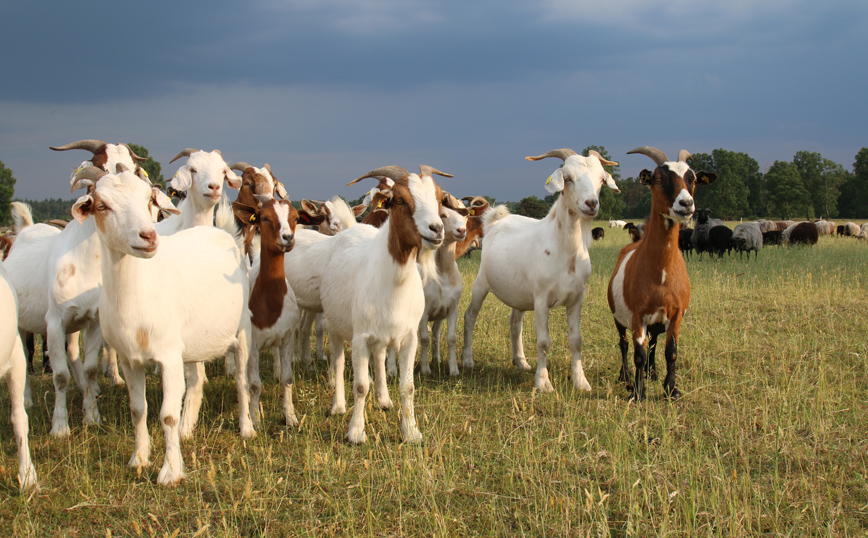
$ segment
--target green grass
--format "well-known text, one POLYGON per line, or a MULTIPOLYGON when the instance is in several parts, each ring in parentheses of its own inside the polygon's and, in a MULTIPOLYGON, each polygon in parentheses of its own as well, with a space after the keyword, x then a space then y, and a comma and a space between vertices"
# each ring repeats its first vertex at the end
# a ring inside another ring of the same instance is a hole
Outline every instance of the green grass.
MULTIPOLYGON (((507 308, 490 295, 481 312, 474 344, 475 369, 452 379, 445 365, 435 365, 432 377, 417 377, 416 410, 424 446, 401 444, 397 412, 368 408, 368 444, 356 447, 344 443, 349 416, 328 416, 332 396, 323 369, 296 372, 295 400, 301 426, 286 429, 280 415, 280 393, 270 374, 270 360, 265 357, 264 423, 256 440, 238 438, 234 383, 220 374, 222 365, 209 365, 209 383, 196 436, 181 444, 189 478, 173 489, 154 484, 163 456, 163 437, 156 418, 161 397, 156 378, 149 379, 148 395, 154 466, 139 471, 125 467, 134 446, 126 389, 105 386, 100 399, 103 425, 88 428, 81 425, 81 396, 70 390, 71 437, 57 440, 48 435, 54 395, 50 376, 33 377, 34 407, 31 411, 31 446, 42 489, 31 495, 18 495, 15 449, 7 410, 0 417, 0 536, 638 536, 865 536, 868 532, 868 342, 865 280, 868 243, 824 236, 815 248, 765 248, 757 259, 689 260, 693 296, 679 342, 679 386, 685 397, 674 404, 663 399, 660 382, 649 383, 646 403, 629 404, 624 386, 616 382, 619 366, 616 332, 604 295, 618 251, 628 241, 626 232, 606 229, 607 237, 590 249, 594 270, 582 316, 584 366, 593 391, 585 394, 571 389, 564 311, 553 313, 550 370, 556 393, 544 395, 533 392, 533 373, 516 372, 510 361, 507 308)), ((478 265, 479 253, 461 261, 465 285, 462 312, 478 265)), ((535 365, 533 313, 526 314, 524 339, 529 360, 535 365)), ((8 395, 2 390, 0 409, 9 409, 8 395)))

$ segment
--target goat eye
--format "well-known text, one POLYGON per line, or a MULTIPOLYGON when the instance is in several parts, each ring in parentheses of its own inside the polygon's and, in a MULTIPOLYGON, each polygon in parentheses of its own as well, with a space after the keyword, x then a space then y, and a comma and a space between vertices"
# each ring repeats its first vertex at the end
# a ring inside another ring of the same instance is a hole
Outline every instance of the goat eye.
POLYGON ((98 211, 103 211, 107 210, 107 206, 103 203, 98 203, 97 205, 96 203, 95 209, 98 211))
POLYGON ((193 174, 197 173, 197 170, 194 168, 190 167, 189 170, 190 173, 193 174))

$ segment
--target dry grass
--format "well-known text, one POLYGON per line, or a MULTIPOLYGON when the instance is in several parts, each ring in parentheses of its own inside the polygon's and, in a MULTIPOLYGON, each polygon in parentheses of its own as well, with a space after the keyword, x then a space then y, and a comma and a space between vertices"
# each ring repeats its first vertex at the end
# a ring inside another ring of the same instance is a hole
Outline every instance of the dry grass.
MULTIPOLYGON (((36 403, 31 412, 31 445, 42 488, 30 497, 17 494, 17 464, 8 413, 0 417, 0 534, 8 536, 516 536, 864 536, 868 527, 868 337, 863 316, 868 309, 864 281, 868 244, 854 240, 824 237, 814 249, 766 248, 757 261, 740 261, 738 257, 688 262, 694 292, 679 347, 681 402, 665 402, 659 382, 648 385, 648 402, 629 405, 624 387, 616 381, 619 365, 616 334, 605 299, 606 285, 626 232, 606 230, 607 238, 592 245, 593 275, 582 318, 586 375, 594 390, 589 395, 571 389, 563 310, 552 316, 551 374, 556 394, 534 394, 532 373, 516 372, 509 361, 508 310, 491 295, 482 310, 474 344, 476 368, 453 379, 437 364, 433 376, 417 379, 417 414, 425 442, 422 447, 401 444, 396 411, 367 410, 369 444, 356 447, 343 442, 349 416, 329 417, 331 397, 323 366, 312 372, 296 372, 296 405, 301 427, 288 429, 281 425, 279 391, 266 372, 263 402, 266 419, 257 439, 246 443, 238 437, 233 383, 211 364, 199 431, 182 446, 189 479, 169 490, 154 485, 158 466, 133 471, 125 466, 133 446, 126 389, 106 387, 100 401, 104 423, 98 428, 81 426, 80 397, 70 390, 72 434, 67 440, 48 437, 54 390, 49 376, 32 378, 36 403)), ((156 419, 161 395, 155 377, 147 385, 155 461, 162 462, 162 434, 156 419)), ((478 262, 478 257, 460 262, 465 275, 464 310, 478 262)), ((531 312, 525 320, 525 346, 532 363, 536 352, 531 312)), ((0 408, 8 410, 8 396, 2 392, 0 408)))

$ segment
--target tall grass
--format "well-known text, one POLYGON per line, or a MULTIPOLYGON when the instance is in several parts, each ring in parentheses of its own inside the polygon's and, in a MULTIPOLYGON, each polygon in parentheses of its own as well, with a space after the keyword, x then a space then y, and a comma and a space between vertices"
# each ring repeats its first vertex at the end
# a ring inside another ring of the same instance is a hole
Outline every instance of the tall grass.
MULTIPOLYGON (((81 397, 70 390, 71 437, 56 440, 48 435, 54 390, 49 376, 32 377, 35 403, 31 413, 31 445, 42 488, 32 496, 17 494, 17 463, 8 412, 0 416, 0 535, 11 536, 515 536, 864 536, 868 527, 868 356, 865 285, 868 244, 854 240, 823 237, 815 248, 765 248, 756 259, 688 260, 693 295, 679 344, 679 387, 685 395, 679 402, 665 401, 659 381, 649 384, 646 403, 628 404, 624 386, 617 382, 619 358, 615 328, 606 301, 606 288, 618 251, 628 240, 626 232, 606 229, 607 237, 591 246, 594 271, 582 315, 585 371, 594 391, 583 394, 572 389, 564 311, 551 315, 552 350, 549 365, 556 393, 544 395, 533 392, 533 373, 516 372, 510 361, 507 308, 491 295, 483 307, 474 337, 475 368, 451 379, 446 365, 434 365, 433 376, 417 377, 416 412, 425 441, 421 447, 401 444, 397 409, 386 412, 368 407, 368 444, 354 447, 343 442, 350 415, 329 417, 331 395, 322 363, 313 371, 296 371, 296 408, 302 423, 295 429, 281 425, 280 391, 266 373, 262 403, 266 417, 256 439, 246 442, 238 438, 234 383, 211 364, 199 431, 182 445, 189 478, 173 489, 154 485, 163 454, 163 440, 157 417, 161 397, 157 378, 148 382, 149 420, 157 465, 138 470, 125 467, 134 445, 126 390, 105 386, 100 401, 104 424, 89 428, 81 425, 81 397)), ((466 308, 479 260, 478 253, 460 263, 466 284, 461 309, 466 308)), ((526 314, 524 342, 531 363, 535 357, 533 313, 526 314)), ((9 409, 8 395, 2 391, 0 409, 9 409)))

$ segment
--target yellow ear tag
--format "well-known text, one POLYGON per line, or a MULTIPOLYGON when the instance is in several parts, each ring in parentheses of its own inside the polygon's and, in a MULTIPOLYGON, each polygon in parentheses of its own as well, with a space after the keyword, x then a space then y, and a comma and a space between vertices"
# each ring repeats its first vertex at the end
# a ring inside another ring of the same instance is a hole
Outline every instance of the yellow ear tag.
POLYGON ((141 168, 140 169, 142 173, 143 173, 146 178, 149 178, 149 175, 145 169, 141 168))
POLYGON ((471 208, 469 211, 469 216, 475 216, 475 209, 471 208))
POLYGON ((282 182, 278 182, 278 184, 280 187, 285 189, 284 184, 283 186, 282 182))
POLYGON ((552 176, 549 176, 545 184, 547 185, 551 183, 552 179, 552 176))
POLYGON ((382 208, 384 204, 384 199, 381 199, 378 201, 377 208, 382 208))
POLYGON ((250 216, 249 220, 251 223, 256 222, 256 216, 255 214, 250 216))

